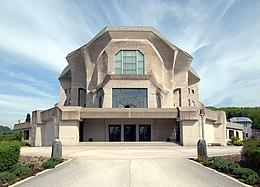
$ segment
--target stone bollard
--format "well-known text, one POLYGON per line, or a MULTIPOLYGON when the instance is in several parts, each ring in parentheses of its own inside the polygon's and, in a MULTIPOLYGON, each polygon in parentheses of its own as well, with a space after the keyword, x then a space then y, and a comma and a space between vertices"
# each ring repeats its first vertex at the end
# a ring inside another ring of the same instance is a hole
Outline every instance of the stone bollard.
POLYGON ((51 157, 60 158, 62 158, 62 144, 58 139, 54 139, 56 140, 52 143, 52 152, 51 157))
POLYGON ((206 141, 204 139, 200 139, 197 144, 197 158, 199 162, 201 162, 206 159, 207 159, 207 152, 206 141))

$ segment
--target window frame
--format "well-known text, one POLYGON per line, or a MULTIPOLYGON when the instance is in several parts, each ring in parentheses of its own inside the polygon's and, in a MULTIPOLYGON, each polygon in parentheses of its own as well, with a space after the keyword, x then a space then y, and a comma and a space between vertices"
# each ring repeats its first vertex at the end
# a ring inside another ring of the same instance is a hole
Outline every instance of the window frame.
MULTIPOLYGON (((120 60, 116 60, 116 56, 120 53, 121 53, 121 73, 119 74, 123 75, 144 75, 145 73, 145 56, 143 52, 141 50, 137 49, 121 49, 115 53, 115 61, 114 59, 115 64, 119 61, 120 60), (129 73, 124 73, 124 70, 127 70, 127 68, 124 68, 124 64, 128 64, 124 62, 124 52, 128 52, 130 51, 134 51, 135 53, 136 61, 135 66, 136 64, 135 69, 135 73, 127 74, 129 73), (139 60, 139 52, 143 57, 143 68, 142 68, 143 70, 140 74, 139 70, 140 69, 139 67, 139 62, 142 62, 140 61, 139 60)), ((118 69, 120 68, 116 68, 116 65, 115 65, 114 70, 115 70, 115 74, 117 74, 119 73, 116 73, 116 69, 118 69)))

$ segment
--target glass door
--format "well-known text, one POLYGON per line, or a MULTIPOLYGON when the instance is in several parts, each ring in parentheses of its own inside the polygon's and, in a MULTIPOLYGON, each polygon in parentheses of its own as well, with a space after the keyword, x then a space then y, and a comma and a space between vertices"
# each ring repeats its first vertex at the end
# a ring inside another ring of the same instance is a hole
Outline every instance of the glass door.
POLYGON ((151 141, 151 125, 139 125, 139 141, 151 141))
POLYGON ((120 141, 121 141, 121 125, 109 125, 109 141, 113 142, 120 141))
POLYGON ((136 141, 136 125, 124 125, 124 141, 136 141))

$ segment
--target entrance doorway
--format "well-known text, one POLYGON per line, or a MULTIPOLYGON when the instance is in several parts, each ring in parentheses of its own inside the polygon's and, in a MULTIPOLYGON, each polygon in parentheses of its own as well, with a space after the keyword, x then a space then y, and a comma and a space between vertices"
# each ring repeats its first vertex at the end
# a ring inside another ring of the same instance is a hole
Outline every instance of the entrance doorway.
POLYGON ((124 141, 136 141, 136 125, 124 125, 124 141))
POLYGON ((121 141, 121 125, 109 125, 109 141, 118 142, 116 141, 121 141))
POLYGON ((139 125, 139 141, 151 141, 151 125, 139 125))

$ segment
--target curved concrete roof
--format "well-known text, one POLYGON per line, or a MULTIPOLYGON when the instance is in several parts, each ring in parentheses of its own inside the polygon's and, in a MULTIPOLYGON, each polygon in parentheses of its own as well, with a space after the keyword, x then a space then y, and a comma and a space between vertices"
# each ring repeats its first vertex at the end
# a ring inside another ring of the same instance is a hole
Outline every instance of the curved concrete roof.
POLYGON ((124 31, 141 32, 151 32, 159 37, 170 47, 174 50, 178 50, 182 52, 189 57, 192 58, 192 56, 188 53, 182 50, 171 43, 160 34, 160 32, 155 29, 155 28, 147 26, 107 26, 99 32, 95 37, 90 40, 91 41, 76 50, 68 54, 67 57, 74 54, 75 53, 82 48, 86 48, 94 41, 101 36, 107 32, 112 31, 124 31))

